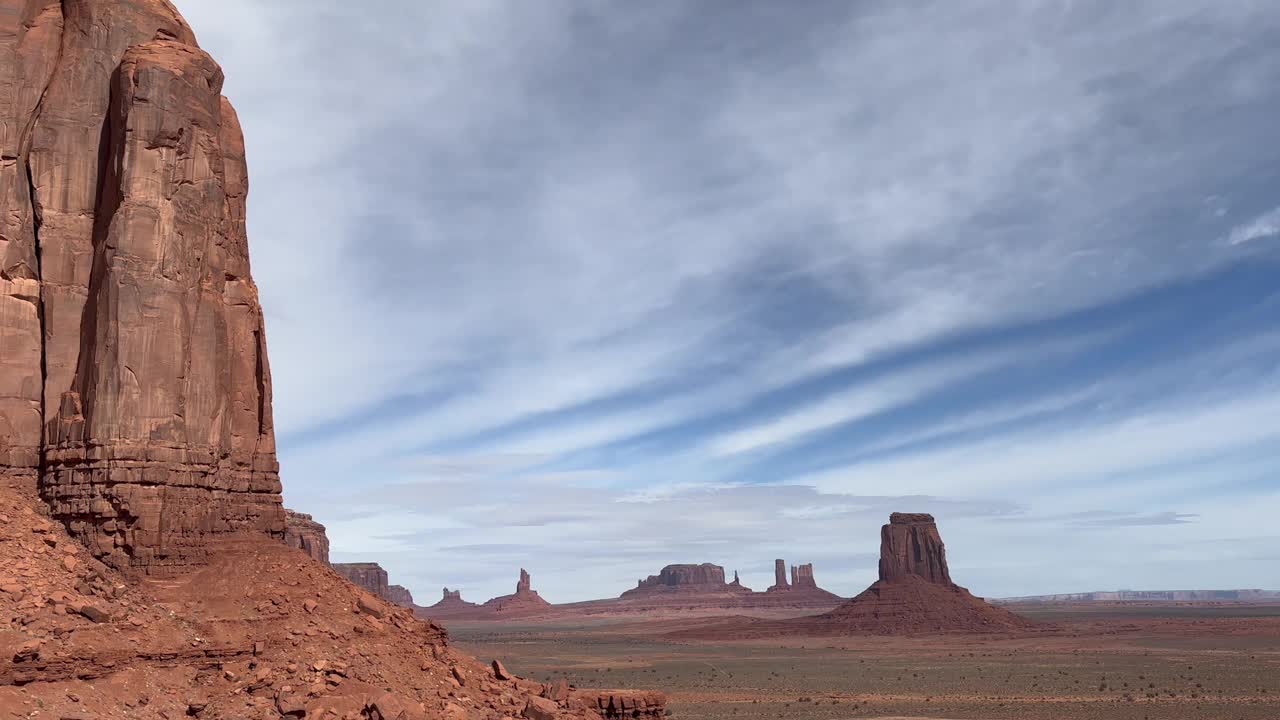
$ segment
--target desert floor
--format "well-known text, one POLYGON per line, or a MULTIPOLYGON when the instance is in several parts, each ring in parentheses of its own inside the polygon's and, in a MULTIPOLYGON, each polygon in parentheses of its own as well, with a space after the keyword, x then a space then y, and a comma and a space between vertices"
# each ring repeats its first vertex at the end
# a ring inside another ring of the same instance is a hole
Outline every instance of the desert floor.
POLYGON ((767 641, 686 641, 662 637, 698 620, 675 618, 561 620, 541 623, 452 623, 448 629, 458 645, 483 659, 500 658, 516 673, 542 680, 564 677, 581 686, 658 688, 668 693, 676 720, 891 718, 1062 720, 1080 719, 1153 720, 1275 720, 1280 717, 1280 606, 1168 607, 1062 606, 1020 611, 1047 624, 1044 630, 1029 634, 997 636, 951 635, 924 637, 791 638, 767 641))

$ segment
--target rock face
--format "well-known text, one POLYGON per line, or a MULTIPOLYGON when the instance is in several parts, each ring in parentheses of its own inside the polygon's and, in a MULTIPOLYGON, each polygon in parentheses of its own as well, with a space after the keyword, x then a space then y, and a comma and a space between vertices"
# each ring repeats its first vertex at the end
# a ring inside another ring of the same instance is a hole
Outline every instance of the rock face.
POLYGON ((285 544, 302 550, 314 559, 327 564, 329 560, 329 543, 326 533, 325 526, 315 521, 311 515, 286 509, 286 515, 285 544))
POLYGON ((414 607, 414 602, 411 592, 405 587, 398 585, 389 585, 385 597, 388 601, 404 607, 414 607))
POLYGON ((883 526, 881 532, 881 555, 879 563, 879 576, 882 581, 896 581, 908 576, 920 577, 932 583, 947 585, 952 583, 946 559, 945 548, 933 517, 929 514, 909 513, 892 513, 889 524, 883 526))
POLYGON ((98 557, 114 567, 161 573, 206 561, 209 541, 238 532, 283 536, 284 526, 271 411, 271 387, 262 314, 250 274, 245 221, 247 183, 242 136, 233 108, 220 94, 223 77, 218 65, 196 45, 193 33, 166 0, 0 0, 0 189, 7 211, 0 219, 0 460, 0 474, 35 483, 56 517, 98 557))
POLYGON ((355 584, 373 593, 379 597, 386 599, 388 595, 389 582, 388 573, 377 563, 335 563, 331 566, 338 574, 355 584))

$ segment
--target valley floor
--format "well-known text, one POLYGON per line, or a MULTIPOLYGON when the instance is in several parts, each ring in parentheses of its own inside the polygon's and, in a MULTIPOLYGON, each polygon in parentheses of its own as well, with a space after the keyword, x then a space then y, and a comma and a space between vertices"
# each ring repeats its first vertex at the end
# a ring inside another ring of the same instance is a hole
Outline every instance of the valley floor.
POLYGON ((482 658, 500 658, 521 675, 544 680, 563 677, 580 686, 653 687, 667 691, 675 720, 744 720, 748 719, 831 720, 850 718, 940 718, 960 720, 1273 720, 1280 717, 1280 605, 1210 607, 1041 606, 1020 611, 1049 625, 1039 632, 998 636, 946 635, 927 637, 794 638, 768 641, 690 641, 665 639, 663 635, 701 621, 667 618, 560 621, 536 624, 453 623, 448 629, 459 646, 482 658))

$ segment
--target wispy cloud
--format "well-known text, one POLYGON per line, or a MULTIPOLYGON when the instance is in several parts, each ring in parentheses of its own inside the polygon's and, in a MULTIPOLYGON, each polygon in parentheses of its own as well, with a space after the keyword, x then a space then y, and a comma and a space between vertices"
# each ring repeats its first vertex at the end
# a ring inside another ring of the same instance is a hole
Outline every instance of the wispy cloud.
POLYGON ((1228 236, 1228 242, 1232 245, 1238 245, 1252 241, 1274 237, 1280 234, 1280 207, 1276 207, 1246 223, 1233 227, 1228 236))
MULTIPOLYGON (((1231 227, 1237 209, 1273 205, 1280 151, 1273 138, 1280 96, 1280 13, 1264 3, 1138 2, 805 3, 803 8, 766 1, 618 3, 384 0, 378 10, 336 0, 177 0, 205 46, 222 62, 245 128, 253 180, 249 219, 254 268, 266 310, 286 497, 330 522, 338 553, 373 554, 428 588, 458 576, 486 592, 505 588, 518 553, 573 565, 566 541, 587 555, 589 570, 543 570, 549 590, 576 597, 601 574, 628 584, 665 557, 757 564, 783 551, 819 558, 848 593, 871 571, 860 543, 893 503, 849 499, 904 492, 950 499, 950 541, 977 584, 1009 594, 1037 591, 1036 551, 1060 569, 1063 534, 1128 533, 1158 549, 1171 533, 1207 541, 1230 531, 1213 501, 1225 483, 1260 508, 1274 501, 1256 480, 1273 470, 1275 366, 1264 331, 1275 323, 1276 210, 1231 227), (1028 514, 1106 510, 1143 518, 1199 514, 1197 522, 1056 528, 1040 543, 1031 524, 965 522, 965 502, 988 508, 992 495, 1028 514), (1103 338, 1066 355, 1051 348, 1095 332, 1103 338)), ((1103 575, 1080 575, 1088 586, 1116 585, 1103 575)))

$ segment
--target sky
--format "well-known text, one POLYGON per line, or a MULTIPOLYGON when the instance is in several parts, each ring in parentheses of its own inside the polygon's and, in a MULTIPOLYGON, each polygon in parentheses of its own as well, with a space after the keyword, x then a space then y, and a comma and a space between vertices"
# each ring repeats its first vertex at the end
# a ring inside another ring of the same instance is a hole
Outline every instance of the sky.
POLYGON ((334 561, 377 561, 427 605, 448 585, 475 602, 513 591, 520 566, 553 603, 617 595, 668 563, 715 562, 759 591, 772 583, 773 559, 814 563, 818 584, 851 596, 875 579, 880 527, 893 510, 936 515, 956 580, 993 597, 1115 589, 1280 588, 1280 10, 1268 0, 950 2, 513 0, 175 0, 201 42, 221 62, 246 135, 251 181, 249 229, 253 268, 265 308, 285 502, 327 525, 334 561))

